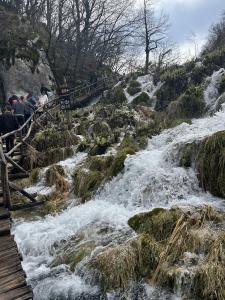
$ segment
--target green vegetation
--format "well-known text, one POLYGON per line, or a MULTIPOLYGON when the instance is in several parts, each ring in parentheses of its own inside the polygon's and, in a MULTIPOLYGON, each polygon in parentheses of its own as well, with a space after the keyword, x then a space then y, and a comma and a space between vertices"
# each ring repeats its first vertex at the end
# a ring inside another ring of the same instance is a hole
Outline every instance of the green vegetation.
POLYGON ((134 80, 132 80, 132 82, 131 80, 127 89, 127 92, 132 96, 140 92, 141 92, 141 85, 138 81, 134 80))
POLYGON ((74 180, 75 194, 80 198, 81 198, 82 203, 86 202, 86 200, 90 199, 100 186, 104 178, 102 173, 98 171, 91 171, 84 168, 81 168, 76 171, 75 172, 73 176, 74 180))
POLYGON ((221 78, 221 80, 219 90, 219 94, 221 94, 225 92, 225 74, 223 74, 221 78))
POLYGON ((57 191, 64 192, 68 192, 69 190, 69 184, 65 179, 65 172, 62 166, 58 165, 53 165, 47 169, 45 176, 45 179, 48 186, 52 186, 55 185, 57 191))
POLYGON ((147 93, 143 92, 132 101, 131 105, 134 106, 138 105, 147 106, 151 107, 153 103, 152 98, 151 100, 147 93))
POLYGON ((63 130, 60 130, 55 127, 51 127, 37 133, 34 138, 32 142, 32 146, 38 151, 45 151, 48 149, 58 148, 65 147, 70 147, 70 146, 78 144, 79 139, 74 135, 71 131, 62 129, 63 130))
POLYGON ((173 101, 169 106, 167 112, 168 110, 168 118, 171 119, 192 118, 196 118, 202 116, 203 113, 205 108, 205 105, 203 97, 203 90, 201 86, 190 86, 183 95, 181 95, 177 101, 173 101))
POLYGON ((201 185, 206 191, 210 191, 214 195, 220 197, 225 198, 225 131, 220 131, 222 132, 218 132, 202 141, 200 146, 196 164, 197 164, 197 169, 199 173, 199 178, 201 185))

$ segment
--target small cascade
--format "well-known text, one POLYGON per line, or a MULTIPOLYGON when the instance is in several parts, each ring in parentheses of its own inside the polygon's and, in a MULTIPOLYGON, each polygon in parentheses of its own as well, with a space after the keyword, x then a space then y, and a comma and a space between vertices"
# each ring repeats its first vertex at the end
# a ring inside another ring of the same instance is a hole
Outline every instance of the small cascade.
POLYGON ((153 109, 155 106, 156 100, 155 95, 158 90, 162 87, 163 83, 159 82, 156 85, 154 84, 152 75, 148 74, 148 75, 138 77, 137 80, 141 85, 141 92, 138 93, 133 96, 129 95, 125 88, 125 90, 124 91, 129 103, 130 103, 138 96, 143 92, 145 92, 150 98, 154 100, 153 103, 153 109))
POLYGON ((207 106, 210 112, 214 111, 217 104, 217 100, 219 96, 219 89, 222 75, 225 73, 225 69, 221 68, 213 73, 212 76, 207 78, 206 81, 207 86, 204 92, 204 99, 207 106))

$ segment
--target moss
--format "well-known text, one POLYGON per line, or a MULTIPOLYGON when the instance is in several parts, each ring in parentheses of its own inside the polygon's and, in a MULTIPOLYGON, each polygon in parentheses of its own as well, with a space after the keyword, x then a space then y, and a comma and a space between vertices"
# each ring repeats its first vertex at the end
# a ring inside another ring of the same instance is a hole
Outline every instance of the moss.
POLYGON ((219 90, 219 94, 221 94, 225 92, 225 74, 223 74, 221 78, 219 90))
POLYGON ((78 263, 82 261, 85 257, 91 254, 95 247, 96 246, 94 242, 90 241, 91 242, 86 242, 76 246, 75 248, 67 249, 67 246, 62 252, 63 254, 55 260, 52 264, 54 266, 56 266, 60 264, 64 264, 69 265, 71 271, 74 272, 75 269, 78 263))
POLYGON ((32 142, 32 146, 38 151, 40 152, 45 151, 48 149, 58 148, 63 147, 69 147, 73 145, 77 145, 79 141, 79 140, 73 133, 68 130, 58 130, 55 128, 49 128, 44 130, 37 133, 34 138, 32 142))
POLYGON ((178 126, 184 123, 186 123, 190 125, 192 124, 192 120, 187 118, 183 119, 171 119, 165 118, 164 122, 160 124, 162 125, 161 126, 164 128, 173 128, 178 126))
POLYGON ((146 235, 142 235, 134 240, 130 241, 123 245, 108 249, 99 255, 91 262, 90 267, 99 270, 100 274, 102 290, 109 291, 115 289, 126 289, 130 281, 138 280, 141 276, 145 276, 149 275, 156 266, 159 259, 160 247, 152 240, 146 235))
POLYGON ((30 174, 29 178, 31 183, 34 184, 38 182, 39 177, 40 173, 40 169, 38 168, 33 169, 30 173, 30 174))
POLYGON ((113 102, 116 103, 123 103, 127 102, 127 99, 125 95, 124 91, 122 87, 119 87, 115 88, 115 89, 113 93, 113 102))
POLYGON ((73 176, 74 180, 75 188, 75 195, 76 195, 81 198, 81 199, 83 203, 87 200, 91 198, 91 197, 97 190, 101 184, 104 178, 102 173, 98 171, 92 171, 82 168, 81 168, 76 171, 75 172, 73 176))
POLYGON ((144 233, 149 234, 154 237, 157 241, 163 240, 169 237, 173 231, 176 225, 176 223, 179 218, 181 214, 181 212, 179 209, 175 209, 167 210, 161 208, 157 208, 150 211, 152 212, 144 213, 140 214, 133 217, 128 221, 129 226, 133 229, 138 233, 144 233))
POLYGON ((181 148, 179 152, 180 160, 179 165, 183 167, 188 168, 195 164, 195 161, 197 153, 197 149, 198 149, 197 145, 193 142, 194 143, 191 143, 184 145, 185 146, 181 148))
POLYGON ((118 175, 123 170, 125 166, 124 163, 126 159, 128 154, 131 155, 135 154, 135 149, 132 147, 126 147, 119 151, 115 157, 109 170, 109 177, 114 177, 118 175))
POLYGON ((53 165, 46 171, 45 178, 47 185, 51 186, 55 185, 57 191, 64 192, 68 192, 69 190, 69 184, 65 179, 65 173, 63 167, 59 165, 53 165))
POLYGON ((171 102, 171 103, 168 108, 167 113, 168 111, 168 118, 171 119, 192 118, 196 118, 202 116, 203 113, 205 108, 205 103, 203 99, 203 91, 202 87, 196 86, 192 86, 188 88, 188 89, 177 101, 171 102))
POLYGON ((91 171, 96 171, 105 172, 110 166, 113 160, 113 158, 112 156, 108 156, 104 157, 96 156, 97 157, 92 157, 89 159, 88 166, 91 171))
POLYGON ((202 264, 198 267, 194 277, 193 284, 193 288, 195 295, 204 300, 209 299, 221 300, 225 299, 225 289, 224 285, 225 275, 225 237, 224 232, 213 242, 210 249, 206 259, 202 264))
POLYGON ((200 183, 204 190, 211 192, 214 195, 220 197, 225 198, 225 131, 220 131, 222 132, 218 132, 202 141, 198 155, 197 160, 197 171, 198 169, 200 183))
POLYGON ((151 107, 153 103, 152 99, 150 99, 149 95, 147 93, 143 92, 140 95, 133 99, 132 103, 130 104, 133 106, 140 105, 144 106, 148 106, 151 107))

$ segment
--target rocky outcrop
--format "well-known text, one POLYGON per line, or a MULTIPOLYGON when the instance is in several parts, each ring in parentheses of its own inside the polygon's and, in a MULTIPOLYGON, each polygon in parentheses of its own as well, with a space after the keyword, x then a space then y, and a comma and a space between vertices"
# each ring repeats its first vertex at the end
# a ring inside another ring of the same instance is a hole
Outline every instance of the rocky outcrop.
POLYGON ((88 267, 98 269, 102 289, 106 291, 117 289, 126 289, 130 281, 145 280, 151 281, 151 284, 161 286, 169 289, 177 293, 185 299, 216 299, 220 300, 224 299, 225 291, 223 283, 225 278, 225 258, 224 254, 225 250, 225 242, 224 227, 225 213, 216 210, 209 206, 205 206, 198 208, 189 207, 184 210, 178 208, 174 208, 169 210, 159 208, 147 213, 140 214, 135 216, 129 220, 129 225, 138 233, 137 237, 121 245, 107 249, 100 254, 93 258, 88 267))
POLYGON ((26 60, 18 58, 15 59, 15 63, 9 68, 2 64, 0 64, 0 75, 7 99, 11 95, 15 94, 19 96, 22 95, 26 95, 30 92, 40 95, 40 89, 42 84, 50 88, 55 88, 55 81, 47 60, 43 51, 38 51, 39 57, 37 62, 35 68, 34 67, 32 59, 30 60, 26 60))
POLYGON ((203 189, 211 193, 215 196, 225 198, 225 132, 221 131, 214 134, 210 136, 199 142, 188 144, 183 147, 180 152, 180 165, 186 167, 193 167, 197 172, 200 184, 203 189))

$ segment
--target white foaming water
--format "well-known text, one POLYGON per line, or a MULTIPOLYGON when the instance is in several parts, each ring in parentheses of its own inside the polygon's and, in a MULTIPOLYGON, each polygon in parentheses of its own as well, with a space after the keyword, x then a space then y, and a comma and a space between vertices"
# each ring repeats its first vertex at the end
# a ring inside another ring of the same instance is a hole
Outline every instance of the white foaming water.
MULTIPOLYGON (((56 164, 62 166, 65 172, 67 179, 70 183, 72 182, 72 178, 71 176, 75 168, 76 167, 87 157, 87 153, 79 153, 74 156, 58 163, 56 164)), ((42 169, 39 175, 39 181, 34 185, 26 189, 27 192, 32 194, 33 193, 37 193, 41 195, 47 195, 51 193, 55 190, 55 186, 51 187, 46 186, 45 178, 45 174, 49 167, 45 167, 47 168, 42 169)))
POLYGON ((23 266, 34 287, 35 299, 80 299, 77 294, 87 293, 89 297, 81 299, 90 299, 95 290, 84 283, 81 278, 65 270, 51 268, 50 264, 55 256, 57 242, 67 240, 87 226, 98 223, 107 223, 117 230, 127 230, 127 220, 137 212, 144 211, 154 207, 170 207, 174 205, 184 205, 191 204, 198 205, 204 203, 212 203, 217 206, 221 206, 221 201, 209 194, 204 193, 199 187, 195 172, 191 169, 185 169, 177 166, 177 153, 180 146, 195 140, 199 140, 220 130, 225 130, 225 110, 223 106, 223 110, 212 117, 207 117, 203 119, 193 120, 192 126, 184 123, 175 128, 163 131, 160 135, 153 137, 149 142, 148 148, 127 159, 125 171, 109 183, 90 201, 82 205, 71 207, 60 214, 55 216, 48 216, 40 221, 17 223, 13 230, 24 259, 23 266), (79 292, 74 295, 76 287, 79 292))
POLYGON ((220 84, 222 75, 225 73, 225 69, 221 68, 213 73, 212 76, 207 78, 208 85, 205 91, 204 92, 204 99, 206 104, 210 110, 213 110, 216 105, 217 99, 219 95, 218 91, 220 84))
MULTIPOLYGON (((137 80, 141 85, 141 92, 138 93, 133 96, 129 95, 126 88, 124 91, 128 101, 128 103, 130 103, 138 96, 143 92, 147 93, 149 97, 154 99, 154 97, 156 93, 161 87, 164 84, 160 82, 157 83, 157 85, 154 85, 152 75, 148 74, 148 75, 138 77, 137 80)), ((153 107, 155 107, 155 103, 153 103, 153 107)), ((156 102, 155 100, 154 102, 156 102)))

